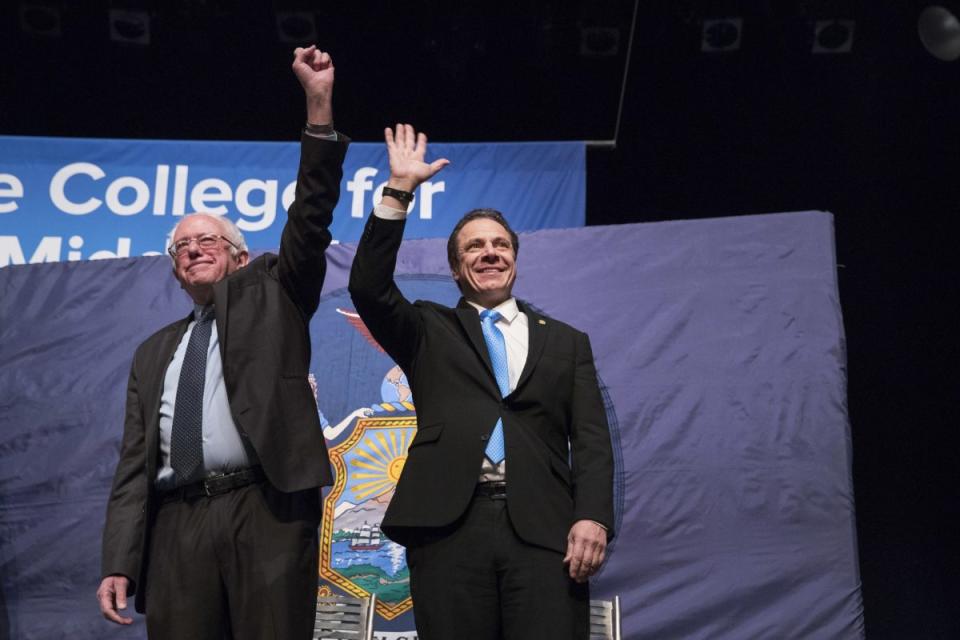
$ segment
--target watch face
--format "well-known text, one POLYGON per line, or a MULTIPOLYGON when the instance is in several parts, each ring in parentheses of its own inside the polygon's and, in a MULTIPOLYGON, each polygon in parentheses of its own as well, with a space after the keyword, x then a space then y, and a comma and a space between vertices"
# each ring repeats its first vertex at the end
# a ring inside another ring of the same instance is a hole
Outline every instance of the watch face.
POLYGON ((413 200, 413 195, 411 192, 395 189, 388 187, 383 187, 383 194, 391 196, 405 202, 409 202, 413 200))

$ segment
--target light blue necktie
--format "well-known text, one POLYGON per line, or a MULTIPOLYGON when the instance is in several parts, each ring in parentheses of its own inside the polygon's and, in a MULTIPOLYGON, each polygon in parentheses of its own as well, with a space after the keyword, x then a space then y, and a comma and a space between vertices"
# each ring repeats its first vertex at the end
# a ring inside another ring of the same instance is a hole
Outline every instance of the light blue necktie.
MULTIPOLYGON (((496 326, 496 322, 502 317, 499 312, 492 310, 483 310, 480 315, 483 334, 498 385, 502 396, 509 395, 509 373, 504 336, 496 326)), ((505 451, 502 418, 497 419, 484 453, 493 463, 498 464, 505 458, 505 451)))

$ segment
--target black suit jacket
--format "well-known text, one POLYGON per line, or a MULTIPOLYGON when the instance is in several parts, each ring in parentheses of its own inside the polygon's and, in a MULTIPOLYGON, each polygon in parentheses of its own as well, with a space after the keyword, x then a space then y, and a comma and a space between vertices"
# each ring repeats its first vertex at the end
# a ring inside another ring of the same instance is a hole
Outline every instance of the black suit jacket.
MULTIPOLYGON (((318 305, 326 269, 325 251, 332 238, 328 230, 339 194, 343 160, 349 140, 342 136, 336 143, 303 135, 295 201, 290 207, 278 254, 264 254, 214 285, 214 301, 225 384, 233 418, 246 446, 253 449, 270 483, 281 491, 290 492, 330 485, 331 474, 316 404, 307 379, 311 353, 308 323, 318 305)), ((142 343, 135 353, 129 378, 122 448, 109 501, 103 538, 102 576, 118 574, 130 577, 138 611, 143 612, 150 529, 155 505, 154 485, 159 463, 159 410, 165 372, 189 323, 188 317, 161 329, 142 343)))
POLYGON ((359 245, 351 272, 350 292, 358 312, 376 339, 407 374, 417 412, 418 429, 393 498, 382 523, 382 530, 395 541, 406 545, 415 544, 423 529, 453 524, 467 509, 479 476, 487 440, 498 417, 503 418, 506 453, 509 515, 519 536, 526 542, 564 552, 570 526, 579 519, 592 519, 605 525, 613 535, 612 453, 604 406, 599 389, 588 337, 568 325, 539 314, 528 305, 518 303, 529 320, 529 348, 527 360, 515 390, 502 399, 482 334, 478 311, 462 300, 455 309, 425 301, 406 301, 392 278, 405 222, 381 219, 371 214, 359 245))

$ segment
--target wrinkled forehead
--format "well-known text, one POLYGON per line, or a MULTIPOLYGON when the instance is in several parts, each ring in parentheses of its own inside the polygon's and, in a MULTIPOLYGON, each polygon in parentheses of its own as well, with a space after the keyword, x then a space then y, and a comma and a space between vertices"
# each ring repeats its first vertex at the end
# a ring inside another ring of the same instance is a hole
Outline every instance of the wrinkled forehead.
POLYGON ((464 225, 459 232, 457 238, 457 244, 461 247, 471 241, 479 239, 486 240, 505 239, 510 243, 510 235, 506 228, 494 220, 486 218, 477 218, 464 225))
POLYGON ((224 230, 222 225, 219 219, 204 215, 192 215, 183 219, 177 227, 173 240, 175 242, 183 238, 192 237, 205 234, 223 234, 224 230))

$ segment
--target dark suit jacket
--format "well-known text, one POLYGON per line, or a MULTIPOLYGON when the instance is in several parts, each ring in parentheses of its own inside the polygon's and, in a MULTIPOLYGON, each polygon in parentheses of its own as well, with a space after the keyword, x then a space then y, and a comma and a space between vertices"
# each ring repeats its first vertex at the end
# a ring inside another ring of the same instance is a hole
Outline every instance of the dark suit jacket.
POLYGON ((415 544, 422 529, 452 524, 465 512, 477 484, 487 439, 498 417, 503 418, 507 461, 508 511, 517 533, 525 542, 564 552, 570 526, 579 519, 593 519, 613 530, 612 452, 604 407, 587 335, 567 325, 539 314, 528 305, 519 303, 529 320, 529 355, 516 388, 505 398, 501 398, 482 333, 478 311, 462 300, 455 309, 429 302, 405 300, 393 281, 393 272, 405 222, 380 219, 371 215, 359 244, 350 279, 350 292, 358 312, 376 339, 407 374, 417 412, 418 429, 393 498, 382 523, 382 530, 395 541, 406 545, 415 544))
MULTIPOLYGON (((282 233, 279 254, 264 254, 215 285, 214 301, 225 383, 233 418, 246 446, 255 452, 271 485, 287 493, 331 484, 331 476, 324 439, 308 377, 311 351, 308 324, 317 307, 326 270, 325 250, 332 239, 328 229, 339 194, 343 160, 349 140, 343 137, 337 143, 303 136, 295 200, 282 233)), ((103 538, 102 575, 122 574, 133 580, 137 611, 143 612, 150 528, 156 503, 154 485, 159 463, 159 409, 165 372, 190 321, 187 317, 160 330, 139 346, 134 357, 129 378, 122 448, 109 501, 103 538)))

